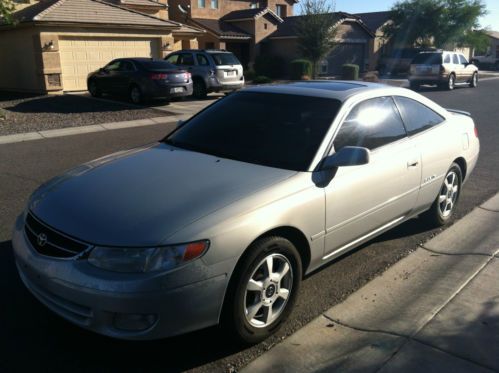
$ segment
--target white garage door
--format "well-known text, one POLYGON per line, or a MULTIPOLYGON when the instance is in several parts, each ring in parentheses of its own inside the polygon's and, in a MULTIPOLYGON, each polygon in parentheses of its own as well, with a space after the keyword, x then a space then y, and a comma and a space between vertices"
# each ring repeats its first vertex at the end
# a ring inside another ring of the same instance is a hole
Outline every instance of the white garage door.
POLYGON ((70 91, 87 90, 86 78, 89 73, 102 67, 115 58, 128 57, 159 57, 159 49, 158 40, 153 38, 146 38, 142 39, 132 38, 103 38, 81 37, 70 37, 66 38, 60 38, 59 45, 62 73, 63 91, 70 91))

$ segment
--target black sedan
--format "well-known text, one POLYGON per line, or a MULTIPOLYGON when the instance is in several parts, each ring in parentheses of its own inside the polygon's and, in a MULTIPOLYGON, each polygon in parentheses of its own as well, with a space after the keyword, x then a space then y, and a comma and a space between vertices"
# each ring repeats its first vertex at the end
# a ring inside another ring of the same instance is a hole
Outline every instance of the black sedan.
POLYGON ((88 90, 93 97, 100 97, 103 93, 110 94, 116 94, 120 95, 127 94, 133 103, 137 104, 148 98, 160 98, 169 99, 173 97, 182 97, 192 95, 193 83, 190 73, 177 67, 163 60, 156 60, 148 58, 122 58, 113 60, 104 67, 94 72, 89 74, 87 81, 88 90))

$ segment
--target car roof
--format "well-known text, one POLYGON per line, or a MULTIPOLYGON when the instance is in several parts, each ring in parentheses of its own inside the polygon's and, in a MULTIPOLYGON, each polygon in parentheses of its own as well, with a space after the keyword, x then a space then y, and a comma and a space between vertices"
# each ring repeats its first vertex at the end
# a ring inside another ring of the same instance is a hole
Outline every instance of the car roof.
MULTIPOLYGON (((352 96, 374 90, 378 90, 390 88, 395 88, 382 84, 359 81, 337 81, 318 80, 314 81, 302 81, 283 84, 268 85, 264 85, 247 88, 243 91, 251 92, 274 93, 290 94, 317 97, 321 97, 335 99, 343 101, 352 96)), ((393 95, 393 92, 388 93, 393 95)))

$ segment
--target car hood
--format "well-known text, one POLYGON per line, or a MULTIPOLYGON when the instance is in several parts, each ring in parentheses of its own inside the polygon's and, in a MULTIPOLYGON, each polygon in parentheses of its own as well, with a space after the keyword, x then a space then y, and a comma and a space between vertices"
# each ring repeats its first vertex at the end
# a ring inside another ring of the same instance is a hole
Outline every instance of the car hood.
POLYGON ((236 201, 296 174, 296 172, 240 162, 177 148, 163 143, 119 153, 87 163, 51 180, 36 190, 29 202, 29 210, 44 223, 66 234, 96 245, 121 246, 152 246, 160 244, 174 233, 193 222, 236 201))

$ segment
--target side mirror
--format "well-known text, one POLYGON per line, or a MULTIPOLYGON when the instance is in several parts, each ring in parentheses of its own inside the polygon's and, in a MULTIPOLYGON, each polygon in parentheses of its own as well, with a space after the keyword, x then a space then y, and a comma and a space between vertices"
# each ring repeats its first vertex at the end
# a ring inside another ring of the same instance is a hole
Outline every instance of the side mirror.
POLYGON ((361 147, 346 146, 336 153, 325 158, 324 159, 321 168, 323 170, 327 170, 340 167, 351 166, 363 165, 369 163, 370 152, 367 148, 361 147))

